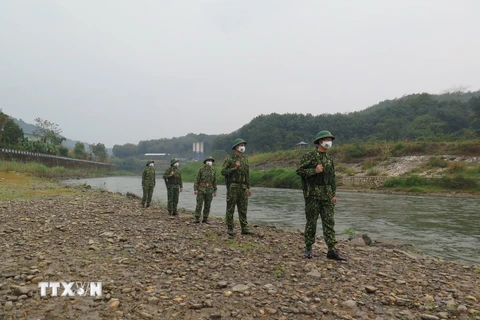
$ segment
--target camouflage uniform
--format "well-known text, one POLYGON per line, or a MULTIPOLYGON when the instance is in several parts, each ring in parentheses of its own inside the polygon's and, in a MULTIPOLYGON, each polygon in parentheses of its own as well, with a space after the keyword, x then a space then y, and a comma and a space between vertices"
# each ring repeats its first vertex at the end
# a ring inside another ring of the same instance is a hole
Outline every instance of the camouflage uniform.
POLYGON ((168 186, 167 189, 167 194, 168 204, 167 206, 169 214, 176 215, 178 214, 177 208, 179 197, 180 188, 183 188, 182 177, 181 179, 181 174, 178 168, 174 166, 169 166, 171 167, 167 168, 163 176, 163 179, 166 180, 168 186), (171 171, 175 175, 170 176, 171 171))
POLYGON ((230 156, 226 158, 222 168, 221 174, 225 177, 227 188, 227 197, 226 220, 228 230, 233 230, 235 205, 237 205, 240 224, 242 232, 248 232, 247 212, 248 202, 248 190, 250 187, 249 166, 247 157, 243 155, 239 156, 234 151, 230 156), (240 166, 235 169, 235 162, 240 161, 240 166))
POLYGON ((306 217, 305 236, 305 241, 306 249, 310 251, 315 239, 318 218, 320 214, 322 222, 323 235, 329 251, 336 251, 335 246, 336 242, 335 238, 334 221, 334 207, 333 198, 336 194, 336 184, 334 162, 332 157, 326 153, 314 150, 304 155, 296 171, 299 176, 301 176, 304 184, 305 208, 306 217), (318 164, 323 165, 323 172, 316 174, 315 169, 318 164))
POLYGON ((149 206, 151 202, 154 189, 156 184, 155 169, 152 167, 148 166, 143 170, 142 177, 142 185, 143 193, 142 201, 141 203, 143 207, 146 203, 146 205, 149 206))
POLYGON ((195 219, 199 220, 201 215, 202 207, 204 204, 203 215, 203 220, 204 222, 208 221, 208 217, 210 212, 210 207, 213 197, 213 193, 216 193, 217 189, 216 178, 216 170, 207 165, 206 165, 197 171, 197 175, 194 184, 194 191, 198 191, 196 201, 195 219))

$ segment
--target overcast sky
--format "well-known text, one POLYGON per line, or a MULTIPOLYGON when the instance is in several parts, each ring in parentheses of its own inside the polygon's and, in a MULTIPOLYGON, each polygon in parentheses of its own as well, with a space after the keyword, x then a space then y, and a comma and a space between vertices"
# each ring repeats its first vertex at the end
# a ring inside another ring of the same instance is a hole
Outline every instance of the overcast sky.
POLYGON ((383 100, 398 98, 406 94, 426 92, 435 93, 462 87, 472 91, 480 90, 480 1, 474 0, 350 0, 154 0, 150 1, 92 0, 0 0, 0 108, 5 113, 33 124, 36 116, 58 124, 66 138, 92 143, 104 143, 107 147, 153 139, 177 137, 192 133, 218 134, 233 132, 261 114, 280 113, 317 114, 360 111, 383 100))

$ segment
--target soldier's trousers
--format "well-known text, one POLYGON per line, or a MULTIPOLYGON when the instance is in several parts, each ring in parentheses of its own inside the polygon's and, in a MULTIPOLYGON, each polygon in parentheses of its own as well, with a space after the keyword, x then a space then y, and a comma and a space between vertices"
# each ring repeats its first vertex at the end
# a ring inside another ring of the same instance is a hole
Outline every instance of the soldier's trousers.
POLYGON ((154 186, 145 186, 141 189, 143 189, 143 195, 141 204, 143 205, 147 204, 147 205, 151 203, 152 199, 153 192, 154 190, 154 186))
POLYGON ((204 188, 206 189, 199 189, 197 194, 196 201, 195 218, 199 219, 201 215, 202 207, 203 205, 203 221, 207 220, 210 212, 211 203, 213 198, 213 188, 209 187, 204 188))
POLYGON ((246 186, 238 185, 230 185, 227 194, 226 220, 226 222, 228 229, 233 229, 234 223, 234 216, 235 206, 237 206, 239 219, 240 224, 242 231, 248 231, 247 213, 248 201, 248 197, 247 190, 246 186))
POLYGON ((322 227, 324 239, 329 251, 335 251, 335 245, 336 243, 334 225, 335 225, 334 218, 334 205, 332 200, 321 200, 311 197, 307 197, 305 208, 306 217, 305 234, 305 247, 310 249, 315 241, 318 217, 320 216, 322 221, 322 227))
POLYGON ((179 191, 180 187, 177 185, 169 185, 167 189, 167 197, 168 201, 167 208, 169 213, 172 214, 177 214, 177 207, 179 199, 179 191))

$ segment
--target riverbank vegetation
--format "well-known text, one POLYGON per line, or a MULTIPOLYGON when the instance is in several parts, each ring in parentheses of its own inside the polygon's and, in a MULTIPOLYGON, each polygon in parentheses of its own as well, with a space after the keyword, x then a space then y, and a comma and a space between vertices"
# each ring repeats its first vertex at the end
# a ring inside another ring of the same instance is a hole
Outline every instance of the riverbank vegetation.
POLYGON ((81 169, 69 169, 57 166, 55 167, 48 167, 41 163, 31 162, 0 161, 0 172, 6 173, 11 172, 21 173, 33 177, 56 181, 64 179, 97 177, 114 176, 119 176, 132 175, 132 173, 124 171, 113 171, 105 170, 89 171, 81 169))

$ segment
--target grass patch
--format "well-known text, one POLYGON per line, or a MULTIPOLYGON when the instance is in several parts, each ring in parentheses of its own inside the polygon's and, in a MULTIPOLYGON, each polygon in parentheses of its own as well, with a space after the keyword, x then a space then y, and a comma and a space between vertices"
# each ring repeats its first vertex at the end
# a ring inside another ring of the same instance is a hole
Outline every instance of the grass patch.
POLYGON ((27 162, 27 163, 12 161, 0 161, 0 172, 15 172, 24 174, 28 176, 58 181, 59 180, 71 178, 78 178, 99 177, 110 176, 131 175, 130 173, 102 170, 95 171, 78 169, 69 169, 57 166, 55 167, 48 167, 41 163, 33 162, 27 162))
POLYGON ((281 266, 276 266, 273 272, 276 277, 279 278, 283 276, 285 269, 281 266))
POLYGON ((75 189, 64 188, 55 182, 37 178, 26 174, 27 173, 11 172, 4 172, 0 171, 0 200, 5 201, 22 198, 23 199, 30 199, 38 197, 46 196, 70 194, 77 192, 75 189))

